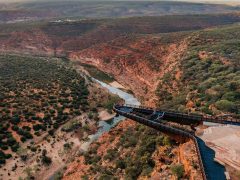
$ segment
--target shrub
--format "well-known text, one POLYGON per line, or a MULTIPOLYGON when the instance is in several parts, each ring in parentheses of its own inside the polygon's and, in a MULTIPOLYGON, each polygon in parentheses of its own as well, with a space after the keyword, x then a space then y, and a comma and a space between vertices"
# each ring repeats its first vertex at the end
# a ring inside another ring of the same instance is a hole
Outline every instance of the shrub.
POLYGON ((0 164, 5 164, 6 162, 6 160, 2 158, 0 158, 0 164))
POLYGON ((184 173, 184 169, 183 165, 179 164, 177 165, 172 165, 171 168, 172 173, 179 179, 179 178, 183 177, 184 173))
POLYGON ((121 159, 120 159, 116 161, 116 168, 125 169, 126 166, 124 161, 121 159))
POLYGON ((13 152, 17 152, 18 148, 20 147, 18 143, 17 143, 12 146, 11 147, 11 148, 13 152))
POLYGON ((11 119, 11 123, 15 124, 15 125, 19 123, 20 121, 20 120, 19 116, 15 116, 11 119))
POLYGON ((125 172, 127 177, 127 179, 137 179, 137 178, 140 174, 142 170, 142 169, 135 166, 129 166, 131 167, 127 167, 125 172))
POLYGON ((45 155, 43 156, 42 157, 42 162, 43 164, 48 166, 52 163, 52 159, 49 157, 45 155))
POLYGON ((172 145, 171 144, 171 141, 168 136, 164 136, 163 141, 163 145, 168 146, 172 145))
POLYGON ((25 137, 21 137, 20 139, 23 143, 24 141, 25 143, 26 139, 25 137))
POLYGON ((118 178, 114 178, 114 176, 106 174, 104 174, 100 176, 99 179, 100 180, 115 180, 118 178))
POLYGON ((236 107, 234 103, 230 101, 226 100, 222 100, 218 101, 215 103, 217 108, 220 110, 228 112, 235 112, 236 111, 236 107))

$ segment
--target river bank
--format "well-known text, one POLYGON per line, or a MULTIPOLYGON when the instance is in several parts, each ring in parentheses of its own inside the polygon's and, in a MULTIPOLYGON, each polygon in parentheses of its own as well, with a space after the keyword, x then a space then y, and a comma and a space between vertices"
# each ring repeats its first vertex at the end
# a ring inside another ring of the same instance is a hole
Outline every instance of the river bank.
MULTIPOLYGON (((109 121, 101 120, 102 119, 96 120, 92 113, 88 113, 84 113, 67 121, 67 122, 60 126, 53 136, 48 135, 48 132, 41 140, 39 136, 39 138, 31 142, 26 142, 26 146, 27 147, 23 146, 17 153, 19 154, 17 156, 9 160, 7 164, 1 168, 0 173, 0 180, 11 179, 26 178, 35 177, 35 179, 54 179, 58 176, 58 172, 64 171, 65 165, 72 161, 77 154, 82 151, 87 151, 89 144, 90 144, 105 132, 109 131, 113 127, 120 121, 124 119, 123 117, 114 118, 114 114, 109 114, 110 119, 109 121), (47 156, 50 157, 51 161, 50 165, 41 165, 41 155, 43 150, 47 150, 47 156), (81 127, 71 130, 74 124, 79 124, 81 127), (23 161, 20 157, 27 156, 27 159, 23 161), (31 146, 30 150, 27 146, 31 146)), ((129 103, 134 103, 139 102, 133 96, 104 83, 94 81, 91 86, 91 89, 95 89, 91 95, 90 99, 99 98, 103 98, 107 101, 110 94, 116 94, 129 103)), ((97 109, 98 116, 103 111, 108 111, 102 107, 97 109)), ((89 105, 93 108, 99 103, 95 100, 96 101, 92 104, 89 105)))
MULTIPOLYGON (((119 122, 125 119, 123 116, 115 117, 115 114, 109 114, 108 112, 108 116, 107 119, 103 119, 98 122, 97 129, 94 133, 89 135, 82 141, 81 140, 77 150, 79 152, 84 152, 88 151, 90 145, 105 133, 109 131, 110 131, 111 128, 116 126, 119 122)), ((113 85, 105 83, 96 79, 92 78, 92 80, 101 86, 101 87, 105 89, 110 93, 118 96, 125 101, 125 103, 136 105, 140 105, 140 102, 132 95, 123 91, 124 90, 118 89, 119 86, 120 86, 123 87, 121 85, 117 83, 115 83, 113 85), (118 87, 116 87, 116 84, 118 85, 118 87)), ((55 170, 53 174, 47 178, 45 179, 54 179, 60 170, 64 168, 64 166, 60 166, 59 168, 55 170)), ((102 110, 104 111, 100 111, 99 114, 102 112, 107 110, 102 110)))
MULTIPOLYGON (((121 121, 125 119, 124 117, 120 116, 116 117, 115 117, 110 121, 103 121, 105 120, 100 121, 98 126, 99 128, 97 132, 95 134, 91 135, 88 136, 88 141, 83 143, 80 148, 84 151, 87 151, 91 143, 99 138, 104 132, 108 132, 110 129, 116 125, 121 121)), ((111 93, 117 95, 122 99, 124 100, 126 104, 139 105, 140 105, 140 103, 133 95, 123 91, 124 90, 119 89, 115 87, 93 78, 91 78, 99 84, 104 88, 105 88, 111 93)))

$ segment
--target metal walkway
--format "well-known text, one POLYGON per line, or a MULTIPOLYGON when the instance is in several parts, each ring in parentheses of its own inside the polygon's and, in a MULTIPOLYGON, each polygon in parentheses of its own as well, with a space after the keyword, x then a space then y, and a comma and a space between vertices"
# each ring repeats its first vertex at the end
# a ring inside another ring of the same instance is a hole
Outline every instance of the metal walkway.
POLYGON ((195 145, 197 154, 198 156, 201 173, 204 180, 225 180, 226 178, 224 172, 224 167, 213 160, 214 158, 214 151, 207 147, 203 141, 199 138, 195 136, 194 132, 188 131, 190 130, 174 127, 164 123, 164 121, 175 122, 185 125, 200 125, 203 121, 224 124, 230 124, 234 123, 240 126, 240 121, 235 119, 227 119, 219 118, 215 119, 202 116, 185 114, 174 112, 164 111, 146 107, 141 106, 123 105, 115 105, 113 108, 114 111, 120 115, 124 116, 145 125, 156 129, 166 133, 170 133, 179 135, 188 138, 192 139, 195 145))
POLYGON ((179 112, 166 110, 164 109, 156 109, 148 107, 142 106, 129 105, 125 105, 121 107, 130 108, 131 108, 135 110, 136 111, 142 112, 147 114, 148 113, 156 112, 157 113, 162 113, 163 115, 161 118, 161 119, 187 125, 198 125, 203 123, 204 122, 208 122, 221 124, 225 124, 236 125, 240 126, 240 119, 230 116, 209 116, 211 115, 206 116, 194 114, 187 114, 179 112))

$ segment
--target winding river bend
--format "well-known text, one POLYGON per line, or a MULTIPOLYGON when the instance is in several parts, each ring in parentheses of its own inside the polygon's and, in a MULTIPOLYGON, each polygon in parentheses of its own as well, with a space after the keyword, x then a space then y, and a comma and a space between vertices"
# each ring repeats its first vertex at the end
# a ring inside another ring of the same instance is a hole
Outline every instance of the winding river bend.
MULTIPOLYGON (((85 142, 81 145, 81 149, 84 151, 87 151, 89 146, 92 142, 96 140, 105 132, 107 132, 119 122, 125 119, 127 119, 126 118, 122 116, 117 116, 119 117, 115 117, 110 121, 100 121, 98 127, 99 125, 99 127, 98 131, 94 134, 93 135, 89 135, 88 138, 89 140, 85 142)), ((100 81, 93 78, 93 80, 100 84, 103 87, 107 89, 113 94, 117 95, 124 100, 126 104, 136 105, 140 105, 140 102, 131 94, 125 92, 119 89, 105 83, 100 81)))
MULTIPOLYGON (((225 180, 226 178, 224 172, 225 172, 225 168, 214 160, 215 156, 215 152, 207 146, 206 145, 204 141, 199 138, 198 139, 198 143, 204 166, 205 172, 207 175, 207 179, 212 180, 225 180)), ((81 145, 81 149, 84 151, 87 151, 89 146, 92 142, 96 140, 105 132, 107 132, 119 122, 125 119, 125 117, 121 116, 119 116, 112 119, 112 120, 108 122, 104 121, 100 121, 99 123, 99 127, 98 131, 94 134, 89 136, 89 140, 81 145)), ((140 105, 140 102, 132 95, 112 86, 98 80, 94 79, 92 79, 98 83, 103 87, 107 89, 112 93, 117 95, 121 98, 124 99, 126 104, 136 105, 140 105)))

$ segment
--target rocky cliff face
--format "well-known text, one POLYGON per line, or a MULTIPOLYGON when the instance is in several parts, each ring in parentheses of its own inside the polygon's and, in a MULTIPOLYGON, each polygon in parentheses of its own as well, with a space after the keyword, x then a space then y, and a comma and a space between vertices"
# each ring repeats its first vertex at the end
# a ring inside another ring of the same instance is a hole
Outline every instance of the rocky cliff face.
POLYGON ((137 36, 131 37, 127 36, 125 37, 116 39, 116 40, 89 48, 82 51, 69 53, 69 57, 74 61, 79 61, 83 63, 91 64, 103 71, 113 75, 119 82, 125 86, 130 88, 135 94, 138 97, 147 104, 154 106, 156 101, 155 92, 160 79, 168 72, 175 69, 187 47, 187 43, 183 37, 177 41, 172 39, 172 41, 168 42, 161 36, 137 36))
MULTIPOLYGON (((103 71, 113 75, 117 81, 132 90, 137 97, 144 103, 151 106, 155 106, 157 99, 155 92, 159 82, 166 74, 175 70, 177 79, 181 77, 181 72, 178 68, 180 61, 186 50, 188 45, 186 35, 171 34, 167 40, 162 35, 148 36, 124 36, 107 43, 101 43, 90 48, 83 50, 70 51, 68 55, 72 61, 93 65, 103 71)), ((193 179, 201 178, 198 166, 195 170, 192 163, 198 164, 196 157, 194 160, 194 144, 190 143, 186 143, 179 147, 175 146, 171 146, 171 150, 167 147, 163 146, 156 147, 151 156, 155 164, 149 176, 153 179, 163 178, 168 179, 175 179, 171 169, 171 164, 175 164, 180 163, 184 165, 185 173, 185 177, 189 177, 193 179), (165 153, 169 151, 172 153, 171 158, 165 153)), ((20 35, 23 37, 12 51, 21 52, 24 48, 29 53, 37 53, 50 55, 59 54, 63 51, 58 48, 58 52, 53 48, 54 42, 41 32, 32 32, 27 35, 20 35), (41 39, 41 44, 36 43, 41 39)), ((97 157, 103 157, 107 155, 109 149, 114 149, 120 138, 128 127, 136 128, 137 125, 131 121, 127 121, 120 124, 110 132, 103 135, 98 142, 92 145, 100 144, 97 151, 97 157)), ((88 164, 84 156, 81 156, 68 166, 63 179, 75 179, 79 177, 85 177, 87 173, 90 178, 99 178, 101 175, 95 173, 91 170, 92 165, 88 164)), ((110 160, 100 160, 99 166, 109 169, 110 165, 115 166, 115 162, 110 160)), ((123 178, 125 173, 125 170, 118 170, 116 175, 123 178)), ((11 38, 7 44, 12 47, 15 47, 11 38)), ((128 151, 123 149, 120 153, 123 157, 128 151)), ((140 175, 138 179, 145 179, 147 175, 140 175)), ((13 33, 12 38, 17 38, 19 33, 13 33)), ((132 148, 132 151, 136 151, 136 148, 132 148)), ((174 86, 177 90, 177 85, 174 86)))
MULTIPOLYGON (((79 61, 82 63, 91 64, 103 71, 113 75, 119 82, 133 91, 135 95, 141 99, 143 103, 152 106, 156 106, 157 99, 155 93, 157 86, 166 74, 174 72, 176 79, 180 79, 182 74, 181 70, 179 68, 180 63, 188 48, 188 37, 183 35, 177 38, 172 34, 166 43, 165 37, 158 36, 150 37, 144 36, 123 37, 106 44, 104 43, 82 51, 69 53, 69 57, 74 61, 79 61)), ((198 164, 198 160, 193 142, 191 141, 182 144, 171 151, 176 157, 170 161, 176 164, 179 163, 183 164, 185 172, 185 176, 191 179, 202 179, 198 164)), ((170 159, 165 157, 164 152, 166 151, 165 147, 158 147, 154 152, 152 156, 155 162, 155 166, 150 176, 153 179, 163 178, 168 179, 175 179, 169 167, 166 163, 170 159)), ((174 81, 169 83, 177 92, 177 83, 174 81)), ((144 177, 139 177, 139 179, 144 179, 144 177)), ((118 128, 122 128, 120 124, 118 128)))
MULTIPOLYGON (((225 36, 225 40, 231 38, 233 47, 238 47, 238 42, 233 42, 239 29, 234 29, 228 33, 221 35, 218 30, 215 35, 213 30, 201 32, 202 37, 195 36, 192 40, 192 33, 153 34, 149 35, 125 35, 115 27, 110 31, 108 26, 102 26, 97 30, 89 26, 90 32, 79 32, 74 30, 67 32, 68 28, 58 29, 52 33, 42 29, 38 29, 26 31, 13 32, 9 35, 0 34, 0 47, 2 51, 21 52, 42 55, 63 55, 69 58, 73 61, 93 65, 103 71, 113 75, 117 81, 132 90, 137 97, 145 104, 151 106, 156 106, 163 96, 168 102, 168 97, 170 93, 169 101, 173 100, 169 107, 170 108, 175 104, 181 104, 184 111, 185 108, 194 110, 200 107, 204 107, 202 110, 208 113, 209 108, 206 103, 209 98, 216 98, 215 92, 220 92, 218 85, 213 89, 209 88, 219 83, 212 84, 216 81, 223 82, 225 75, 217 81, 217 78, 221 77, 218 73, 225 69, 229 79, 234 78, 238 82, 237 75, 238 71, 231 67, 228 59, 213 55, 221 51, 226 57, 231 58, 239 52, 232 52, 227 48, 222 50, 224 43, 217 38, 225 36), (207 88, 202 90, 206 94, 210 95, 205 101, 203 97, 196 96, 201 92, 195 88, 199 86, 199 73, 201 73, 202 82, 209 77, 215 77, 203 84, 207 88), (180 86, 185 90, 189 90, 180 96, 179 91, 180 86), (188 81, 194 81, 192 87, 188 86, 188 81), (72 35, 77 32, 81 34, 77 36, 72 35), (208 73, 213 71, 215 76, 208 73), (191 43, 191 52, 188 44, 191 43), (206 47, 209 43, 212 47, 206 47), (106 33, 101 37, 102 32, 106 33), (188 54, 188 59, 184 58, 188 54), (226 56, 225 51, 229 52, 226 56), (158 97, 155 95, 157 90, 158 97), (212 48, 211 52, 207 51, 212 48)), ((65 173, 64 178, 69 179, 74 179, 90 174, 93 179, 101 176, 96 174, 99 166, 112 170, 116 166, 115 162, 108 158, 104 159, 98 157, 103 157, 112 152, 107 150, 111 149, 116 152, 114 147, 119 140, 126 132, 127 127, 131 127, 135 132, 137 124, 126 122, 119 124, 116 128, 101 137, 99 141, 92 146, 98 146, 97 150, 93 154, 97 155, 93 161, 99 165, 92 169, 90 164, 85 162, 87 156, 81 156, 70 165, 65 173)), ((185 171, 185 177, 190 177, 190 179, 201 179, 197 160, 195 154, 193 142, 188 142, 179 146, 171 146, 170 152, 174 155, 170 159, 165 153, 169 150, 161 146, 155 148, 150 157, 154 161, 155 165, 150 174, 147 175, 155 179, 163 178, 170 179, 174 177, 170 170, 169 163, 183 163, 185 171)), ((121 146, 120 156, 123 157, 130 151, 121 146)), ((125 170, 118 170, 116 174, 120 177, 124 177, 125 170)), ((237 92, 239 86, 232 82, 233 90, 237 92)), ((228 94, 227 99, 231 100, 236 95, 228 94)), ((83 25, 80 23, 71 28, 77 29, 83 25)), ((140 174, 139 178, 146 178, 146 174, 140 174)), ((137 148, 131 148, 131 152, 136 152, 137 148)), ((230 47, 228 42, 225 47, 230 47)), ((130 172, 135 169, 129 169, 130 172)), ((62 24, 58 26, 66 26, 62 24)), ((222 90, 227 88, 219 88, 222 90)), ((134 155, 130 153, 129 156, 134 155)))

